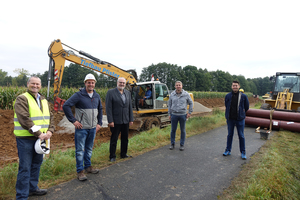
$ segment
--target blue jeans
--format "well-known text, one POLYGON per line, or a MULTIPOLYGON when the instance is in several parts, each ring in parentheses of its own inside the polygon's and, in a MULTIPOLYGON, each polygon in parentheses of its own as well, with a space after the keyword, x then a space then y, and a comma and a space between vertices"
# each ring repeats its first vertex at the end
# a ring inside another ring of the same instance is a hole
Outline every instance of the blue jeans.
POLYGON ((227 138, 227 145, 226 150, 231 151, 232 147, 232 144, 234 132, 234 126, 236 126, 238 134, 239 139, 239 143, 240 151, 241 153, 246 152, 245 147, 245 140, 244 133, 245 119, 241 120, 236 120, 228 119, 227 122, 228 135, 227 138))
POLYGON ((171 144, 175 144, 175 140, 177 127, 179 121, 181 133, 180 145, 183 146, 185 142, 186 130, 185 132, 186 115, 175 115, 171 114, 171 144))
POLYGON ((19 138, 16 138, 18 152, 19 160, 19 167, 16 184, 16 199, 26 199, 28 198, 29 192, 33 192, 37 190, 38 186, 40 167, 43 161, 43 155, 41 154, 37 154, 35 151, 34 147, 36 140, 32 140, 19 138))
POLYGON ((94 129, 75 129, 75 147, 76 159, 76 163, 77 173, 81 172, 82 170, 87 168, 91 166, 91 159, 93 146, 96 133, 96 128, 92 128, 94 129), (84 168, 83 166, 84 164, 84 168))

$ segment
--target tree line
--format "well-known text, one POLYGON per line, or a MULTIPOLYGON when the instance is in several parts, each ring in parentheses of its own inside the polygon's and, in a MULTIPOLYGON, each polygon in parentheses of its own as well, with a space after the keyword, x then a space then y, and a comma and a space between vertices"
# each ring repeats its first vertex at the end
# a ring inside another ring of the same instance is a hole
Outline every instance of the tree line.
POLYGON ((176 65, 165 63, 159 63, 155 65, 153 64, 148 67, 143 68, 142 72, 140 76, 140 81, 146 81, 150 80, 152 73, 156 77, 158 77, 161 82, 167 83, 169 89, 175 89, 174 86, 176 81, 179 80, 183 83, 183 89, 190 91, 203 91, 226 92, 231 92, 231 84, 233 80, 238 80, 240 83, 242 89, 246 92, 250 92, 256 95, 263 95, 268 92, 272 91, 274 86, 274 82, 270 81, 270 77, 247 79, 242 75, 232 75, 229 73, 221 70, 213 71, 209 71, 206 69, 199 68, 199 69, 195 66, 189 65, 185 67, 181 67, 176 65))
MULTIPOLYGON (((169 64, 164 62, 164 63, 153 64, 143 68, 138 80, 140 82, 150 81, 153 74, 156 81, 158 78, 161 83, 166 83, 170 90, 174 90, 175 81, 180 80, 183 84, 183 88, 188 91, 203 91, 226 92, 231 92, 231 84, 233 80, 238 80, 245 92, 250 92, 256 95, 262 95, 273 90, 274 82, 270 81, 269 77, 260 78, 247 79, 242 75, 231 75, 230 73, 220 70, 214 71, 210 71, 190 65, 183 67, 172 64, 169 64)), ((116 87, 116 79, 83 67, 77 64, 70 63, 70 65, 65 67, 64 70, 62 82, 62 87, 83 87, 84 85, 83 81, 86 74, 91 73, 94 75, 97 80, 96 87, 102 87, 111 88, 116 87)), ((46 71, 42 74, 39 73, 35 74, 30 74, 26 69, 17 69, 13 71, 19 75, 16 77, 7 76, 7 72, 0 69, 0 86, 27 86, 27 81, 29 76, 36 76, 40 78, 44 87, 48 85, 48 71, 46 71)), ((51 85, 53 85, 53 74, 51 80, 51 85)))

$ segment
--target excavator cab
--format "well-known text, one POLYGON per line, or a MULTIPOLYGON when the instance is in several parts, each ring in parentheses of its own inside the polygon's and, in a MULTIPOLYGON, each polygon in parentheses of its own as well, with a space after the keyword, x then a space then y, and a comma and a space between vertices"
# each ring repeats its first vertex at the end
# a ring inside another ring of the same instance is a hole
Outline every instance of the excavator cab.
POLYGON ((300 72, 296 73, 283 73, 277 72, 276 75, 274 87, 272 94, 271 92, 271 98, 269 99, 265 99, 265 101, 263 105, 262 103, 261 109, 265 109, 269 110, 274 109, 284 111, 289 111, 300 112, 300 72))
POLYGON ((149 110, 150 109, 157 110, 157 112, 168 112, 168 107, 169 91, 167 86, 159 81, 153 81, 149 82, 145 82, 134 84, 132 87, 132 97, 133 103, 132 105, 134 110, 137 111, 149 110), (150 97, 144 98, 148 90, 152 91, 150 97))
POLYGON ((150 81, 148 82, 143 82, 139 83, 131 84, 132 104, 134 117, 135 119, 133 125, 128 128, 136 130, 144 129, 142 130, 148 130, 155 127, 163 127, 168 125, 170 121, 168 115, 168 109, 169 91, 167 85, 158 81, 150 81), (148 96, 146 93, 147 89, 151 91, 151 97, 144 99, 145 95, 148 96), (140 103, 143 102, 143 105, 140 103))

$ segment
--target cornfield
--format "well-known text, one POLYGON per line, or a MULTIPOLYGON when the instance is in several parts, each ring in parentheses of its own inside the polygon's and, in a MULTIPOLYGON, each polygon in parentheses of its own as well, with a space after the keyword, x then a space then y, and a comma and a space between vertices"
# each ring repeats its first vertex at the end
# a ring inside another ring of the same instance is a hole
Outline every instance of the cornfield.
MULTIPOLYGON (((27 91, 27 87, 0 87, 0 109, 7 110, 12 110, 13 108, 13 103, 17 96, 27 91)), ((79 91, 79 89, 77 88, 61 88, 61 92, 59 96, 61 98, 66 100, 72 96, 75 92, 79 91)), ((96 92, 100 95, 101 99, 101 101, 105 101, 106 94, 108 90, 107 88, 95 88, 96 92)), ((47 88, 45 87, 40 90, 41 94, 46 97, 47 95, 47 88)), ((50 95, 50 102, 53 101, 53 88, 50 88, 49 97, 50 95)))
POLYGON ((25 92, 26 90, 26 88, 20 87, 0 87, 0 108, 3 109, 7 110, 8 109, 13 109, 13 102, 19 94, 21 94, 25 92))
MULTIPOLYGON (((27 91, 27 87, 0 87, 0 109, 9 110, 13 109, 13 102, 16 98, 19 95, 27 91)), ((206 98, 204 99, 221 98, 225 98, 226 93, 228 92, 199 92, 193 91, 194 99, 199 99, 206 98)), ((61 98, 66 100, 72 96, 75 92, 79 91, 79 89, 77 88, 70 88, 64 87, 66 88, 61 88, 61 92, 59 96, 61 98)), ((107 95, 108 88, 95 88, 96 92, 100 95, 101 99, 101 101, 105 101, 106 93, 107 95)), ((40 91, 41 94, 46 97, 47 95, 47 87, 43 87, 40 91)), ((53 88, 50 88, 49 97, 50 95, 50 102, 53 101, 53 88)), ((252 97, 252 93, 245 93, 248 97, 252 97)))

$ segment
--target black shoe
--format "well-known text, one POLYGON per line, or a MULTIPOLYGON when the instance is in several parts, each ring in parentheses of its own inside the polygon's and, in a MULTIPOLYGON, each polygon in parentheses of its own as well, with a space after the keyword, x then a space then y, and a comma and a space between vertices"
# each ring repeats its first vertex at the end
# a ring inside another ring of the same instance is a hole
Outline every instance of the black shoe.
POLYGON ((174 144, 171 144, 169 148, 171 150, 173 150, 175 146, 174 144))
POLYGON ((112 158, 111 157, 110 162, 115 162, 116 160, 116 158, 112 158))
POLYGON ((184 151, 184 146, 182 145, 181 144, 179 150, 182 151, 184 151))
POLYGON ((129 155, 126 154, 125 156, 121 157, 121 159, 129 158, 133 158, 131 157, 133 156, 129 155))
POLYGON ((47 189, 37 189, 36 191, 32 192, 29 193, 29 196, 38 195, 36 196, 41 196, 47 194, 47 189))

